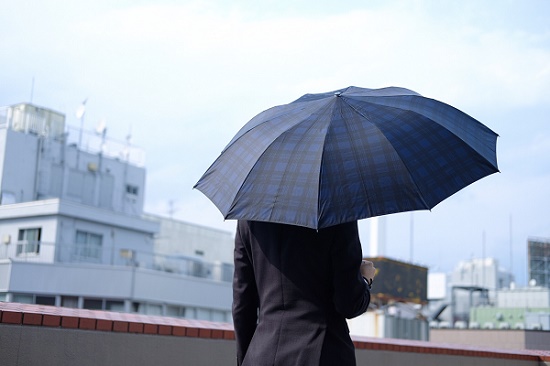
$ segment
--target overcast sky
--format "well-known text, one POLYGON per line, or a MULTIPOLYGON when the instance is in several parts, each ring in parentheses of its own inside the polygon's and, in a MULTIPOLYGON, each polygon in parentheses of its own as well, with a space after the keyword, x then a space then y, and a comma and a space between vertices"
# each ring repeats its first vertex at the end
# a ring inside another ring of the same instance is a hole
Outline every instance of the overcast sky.
MULTIPOLYGON (((173 200, 174 218, 234 232, 235 221, 224 222, 220 212, 193 186, 240 127, 256 114, 272 106, 291 102, 306 93, 324 92, 350 86, 372 88, 400 86, 455 106, 481 121, 500 135, 496 149, 501 172, 482 179, 439 204, 430 212, 402 213, 386 217, 386 256, 428 266, 433 271, 450 271, 459 261, 485 256, 498 258, 502 267, 513 270, 520 285, 527 282, 527 237, 550 237, 550 1, 466 1, 220 1, 111 1, 5 1, 0 2, 0 106, 29 101, 65 113, 70 126, 80 126, 74 112, 87 97, 85 128, 91 130, 104 118, 109 137, 122 141, 131 130, 132 142, 145 150, 147 167, 146 212, 168 215, 173 200)), ((369 253, 369 220, 360 221, 364 253, 369 253)))

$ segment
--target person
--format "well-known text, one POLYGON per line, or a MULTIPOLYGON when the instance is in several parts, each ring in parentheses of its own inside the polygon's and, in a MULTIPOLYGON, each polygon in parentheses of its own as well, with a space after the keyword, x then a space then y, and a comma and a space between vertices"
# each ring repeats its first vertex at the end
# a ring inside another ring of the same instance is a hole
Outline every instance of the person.
POLYGON ((365 312, 370 304, 370 288, 375 270, 372 262, 362 261, 362 253, 356 221, 317 230, 285 224, 240 220, 237 225, 234 254, 233 305, 232 309, 237 348, 237 365, 242 366, 356 366, 355 350, 345 318, 353 318, 365 312))

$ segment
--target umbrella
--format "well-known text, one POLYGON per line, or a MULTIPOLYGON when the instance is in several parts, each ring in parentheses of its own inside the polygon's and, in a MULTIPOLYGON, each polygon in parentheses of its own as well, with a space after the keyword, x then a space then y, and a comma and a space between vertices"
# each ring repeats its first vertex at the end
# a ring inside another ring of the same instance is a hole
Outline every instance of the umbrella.
POLYGON ((240 219, 283 223, 318 229, 365 218, 407 211, 431 209, 446 198, 479 179, 498 171, 496 156, 497 134, 470 116, 447 104, 420 95, 410 90, 396 87, 369 89, 354 86, 330 92, 305 95, 291 103, 273 107, 257 115, 244 125, 200 179, 195 186, 214 203, 226 219, 240 219))

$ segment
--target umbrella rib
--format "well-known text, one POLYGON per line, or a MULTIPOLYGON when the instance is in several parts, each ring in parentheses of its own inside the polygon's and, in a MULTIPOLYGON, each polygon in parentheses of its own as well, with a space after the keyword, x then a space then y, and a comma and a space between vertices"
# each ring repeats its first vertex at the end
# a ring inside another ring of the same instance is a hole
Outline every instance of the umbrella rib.
MULTIPOLYGON (((413 182, 417 192, 418 192, 418 196, 421 201, 425 207, 426 209, 431 210, 430 206, 429 206, 425 200, 417 183, 414 179, 407 165, 397 150, 393 149, 397 156, 399 156, 399 159, 409 174, 410 177, 412 182, 413 182)), ((369 120, 369 118, 360 111, 352 106, 352 105, 346 102, 347 105, 357 113, 367 120, 369 120)), ((379 130, 382 136, 387 139, 383 132, 373 123, 373 126, 379 130)), ((356 153, 354 150, 354 154, 356 153)), ((390 144, 393 147, 394 146, 390 144)), ((363 180, 362 181, 364 184, 363 180)))
MULTIPOLYGON (((372 208, 372 202, 370 202, 370 195, 367 188, 362 174, 360 174, 361 183, 361 187, 362 187, 366 197, 368 204, 367 206, 369 218, 372 214, 371 206, 372 208)), ((345 98, 341 98, 343 102, 344 102, 353 110, 364 118, 368 120, 369 120, 366 116, 361 113, 344 99, 345 98)), ((353 149, 354 158, 360 156, 359 152, 354 148, 353 149)), ((348 126, 345 119, 343 119, 346 126, 346 130, 347 134, 351 137, 348 126)))
MULTIPOLYGON (((466 146, 477 155, 490 164, 495 170, 495 172, 499 172, 498 166, 492 163, 491 159, 482 154, 463 138, 453 131, 432 118, 414 110, 401 108, 399 106, 382 104, 372 103, 375 104, 384 106, 402 111, 402 113, 413 113, 427 119, 433 123, 442 127, 458 139, 465 143, 466 146)), ((414 184, 419 195, 418 196, 427 210, 431 210, 435 205, 431 206, 426 202, 422 193, 409 168, 406 163, 401 157, 398 151, 394 149, 395 153, 399 156, 402 163, 409 173, 411 180, 414 184)), ((444 105, 465 115, 476 123, 476 124, 481 126, 497 136, 497 134, 474 118, 454 107, 434 99, 429 99, 435 102, 444 105)), ((366 118, 359 110, 350 105, 357 113, 366 118)), ((475 139, 479 141, 479 137, 474 136, 475 139)), ((419 97, 424 98, 419 95, 411 97, 419 97)), ((384 98, 393 98, 389 96, 384 98)))
MULTIPOLYGON (((456 132, 443 125, 439 122, 430 117, 412 109, 408 109, 395 105, 384 104, 372 103, 373 104, 385 106, 389 108, 396 109, 406 112, 414 113, 430 120, 434 123, 442 127, 447 129, 449 132, 462 141, 484 159, 488 160, 489 159, 478 152, 475 148, 456 132)), ((478 125, 482 127, 492 133, 498 136, 496 133, 476 119, 465 113, 453 106, 431 98, 423 97, 419 94, 417 95, 410 95, 410 97, 415 98, 420 98, 426 100, 430 100, 434 102, 445 106, 465 115, 478 125)), ((479 136, 472 136, 476 141, 480 141, 479 136)), ((392 96, 386 96, 380 98, 392 98, 392 96)), ((359 111, 357 112, 362 115, 359 111)))
MULTIPOLYGON (((273 209, 277 201, 279 196, 281 196, 281 191, 284 185, 279 184, 276 195, 271 207, 269 216, 269 220, 272 221, 273 214, 274 210, 273 209)), ((272 142, 270 146, 281 137, 285 138, 290 130, 287 130, 272 142)), ((281 178, 281 182, 284 181, 289 172, 288 169, 285 169, 281 178)), ((300 123, 296 123, 294 127, 298 126, 299 124, 309 119, 313 113, 311 113, 300 122, 300 123)), ((319 214, 317 214, 317 219, 315 224, 317 230, 319 225, 319 214)), ((319 191, 320 191, 319 184, 317 184, 318 194, 317 192, 318 198, 317 202, 319 202, 319 191)), ((315 122, 307 129, 310 130, 315 127, 315 122)), ((307 134, 302 134, 300 142, 304 139, 307 134)), ((330 103, 327 103, 325 108, 328 109, 330 108, 330 103)), ((267 147, 261 155, 265 154, 269 147, 267 147)), ((296 146, 302 146, 302 143, 297 143, 296 146)), ((317 205, 317 210, 319 213, 319 203, 317 205)), ((320 113, 320 115, 324 115, 324 113, 320 113)), ((322 160, 322 154, 321 157, 322 160)), ((320 178, 320 172, 319 175, 320 178)))

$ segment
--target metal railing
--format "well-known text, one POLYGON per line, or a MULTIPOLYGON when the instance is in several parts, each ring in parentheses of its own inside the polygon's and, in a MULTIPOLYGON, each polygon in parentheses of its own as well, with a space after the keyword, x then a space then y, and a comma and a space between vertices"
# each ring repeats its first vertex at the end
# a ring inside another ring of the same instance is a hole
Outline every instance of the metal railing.
POLYGON ((35 255, 39 254, 40 248, 40 241, 33 241, 23 240, 25 241, 20 241, 16 243, 16 254, 17 256, 21 256, 23 254, 31 254, 35 255))
POLYGON ((66 126, 67 136, 67 145, 76 147, 83 151, 93 154, 102 154, 103 156, 131 163, 131 164, 142 167, 145 166, 145 151, 141 148, 130 144, 130 136, 127 136, 126 141, 121 141, 105 136, 105 130, 101 132, 82 129, 71 126, 66 126))
POLYGON ((0 259, 10 259, 14 261, 22 261, 48 263, 76 263, 112 266, 134 267, 178 275, 207 279, 224 282, 231 282, 233 274, 233 264, 207 261, 199 257, 180 254, 172 254, 151 252, 119 247, 110 247, 77 243, 57 243, 38 241, 17 241, 12 249, 11 244, 0 244, 0 259))
POLYGON ((106 130, 100 131, 92 131, 81 128, 65 125, 64 115, 46 109, 38 108, 30 105, 25 109, 21 109, 25 106, 21 105, 15 107, 11 106, 5 107, 0 107, 0 128, 8 128, 24 132, 31 132, 40 135, 58 139, 64 139, 66 144, 92 154, 101 154, 104 156, 133 164, 141 167, 145 166, 145 150, 130 143, 131 135, 126 136, 126 141, 121 141, 106 136, 106 130))

